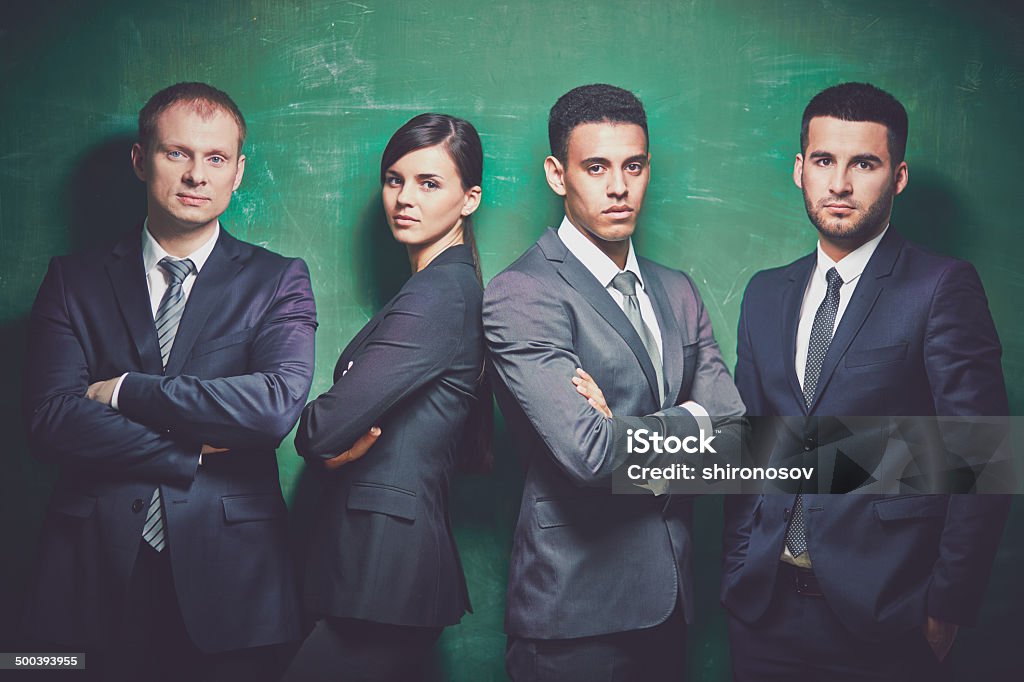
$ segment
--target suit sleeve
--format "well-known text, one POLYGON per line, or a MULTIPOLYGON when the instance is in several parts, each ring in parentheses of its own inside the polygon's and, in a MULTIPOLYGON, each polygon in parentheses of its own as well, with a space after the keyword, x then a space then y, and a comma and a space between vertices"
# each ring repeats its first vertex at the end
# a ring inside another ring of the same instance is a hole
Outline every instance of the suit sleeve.
POLYGON ((55 258, 51 262, 32 309, 30 323, 29 349, 24 384, 24 407, 31 450, 40 459, 83 471, 188 486, 193 479, 198 463, 201 443, 173 438, 164 432, 135 422, 112 408, 84 397, 91 380, 85 352, 78 335, 84 332, 73 324, 65 300, 65 288, 60 259, 55 258))
POLYGON ((750 335, 748 316, 749 305, 748 300, 751 291, 751 287, 755 286, 755 277, 748 284, 741 307, 737 335, 737 362, 735 372, 735 383, 748 415, 764 416, 770 413, 753 352, 753 347, 750 335))
POLYGON ((290 260, 280 276, 272 302, 254 334, 249 362, 251 372, 237 376, 207 379, 190 376, 163 377, 130 372, 120 388, 119 407, 126 416, 137 421, 185 433, 193 441, 231 449, 276 448, 295 423, 311 386, 314 363, 314 336, 317 323, 308 269, 301 259, 290 260))
POLYGON ((422 387, 435 379, 448 369, 461 346, 466 304, 463 294, 455 279, 440 272, 424 271, 411 285, 399 293, 364 345, 353 358, 351 368, 336 380, 331 389, 308 404, 302 412, 295 443, 298 453, 309 460, 327 460, 350 448, 356 440, 380 421, 395 404, 413 396, 422 387))
MULTIPOLYGON (((687 399, 695 401, 706 409, 715 421, 715 426, 720 427, 723 423, 735 425, 747 412, 747 408, 725 363, 713 331, 712 325, 706 308, 694 282, 687 276, 685 281, 697 306, 697 347, 698 353, 694 379, 687 399)), ((719 438, 716 442, 723 443, 723 439, 719 438)), ((738 429, 731 429, 738 434, 738 429)))
MULTIPOLYGON (((743 568, 749 543, 754 509, 759 498, 757 495, 726 495, 724 499, 723 554, 723 576, 728 576, 743 568)), ((749 415, 766 415, 768 409, 755 360, 748 327, 748 297, 754 282, 753 278, 748 285, 742 302, 738 326, 737 343, 736 386, 749 415)))
MULTIPOLYGON (((968 263, 957 261, 941 276, 932 300, 924 343, 924 361, 938 416, 1003 416, 1010 412, 1000 360, 1001 348, 982 285, 975 269, 968 263)), ((952 495, 928 594, 928 615, 947 622, 969 625, 975 621, 1010 507, 1009 495, 952 495)))
MULTIPOLYGON (((628 429, 645 429, 682 438, 699 435, 699 426, 688 410, 676 406, 651 415, 602 417, 576 390, 571 380, 581 362, 574 349, 572 328, 568 314, 559 301, 537 280, 522 272, 506 271, 491 281, 485 292, 483 311, 484 330, 492 367, 562 470, 580 486, 610 487, 612 473, 626 461, 624 443, 628 429)), ((642 465, 656 463, 659 457, 651 447, 648 463, 635 454, 630 462, 642 465)))

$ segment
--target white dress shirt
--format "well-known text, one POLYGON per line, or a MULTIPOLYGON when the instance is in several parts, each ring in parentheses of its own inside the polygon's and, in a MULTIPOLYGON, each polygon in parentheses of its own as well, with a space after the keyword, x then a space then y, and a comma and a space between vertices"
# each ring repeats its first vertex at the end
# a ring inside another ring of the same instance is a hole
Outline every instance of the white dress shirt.
MULTIPOLYGON (((629 242, 625 269, 621 271, 613 261, 581 233, 565 216, 557 231, 558 236, 568 249, 601 284, 620 308, 624 310, 625 296, 612 286, 613 279, 622 272, 632 272, 637 278, 640 284, 636 291, 642 319, 655 339, 662 362, 664 357, 662 336, 652 303, 646 289, 631 240, 629 242)), ((687 401, 680 405, 687 409, 696 419, 700 428, 710 434, 713 427, 709 415, 704 407, 693 401, 687 401)))
POLYGON ((840 299, 833 330, 834 334, 853 295, 862 273, 880 241, 888 229, 888 225, 879 235, 859 247, 838 262, 834 262, 822 249, 819 241, 817 248, 817 259, 815 268, 807 285, 802 302, 796 340, 795 371, 802 390, 803 386, 809 342, 815 315, 827 292, 827 283, 826 274, 830 268, 835 267, 843 282, 840 288, 840 299))
POLYGON ((656 316, 641 274, 631 240, 629 240, 625 270, 620 270, 614 262, 586 237, 565 217, 558 229, 558 236, 573 255, 578 259, 606 290, 620 308, 624 310, 625 296, 611 285, 617 275, 623 272, 632 272, 637 278, 640 284, 636 291, 642 319, 649 329, 656 342, 659 354, 663 357, 662 337, 656 316))
MULTIPOLYGON (((147 219, 142 235, 142 256, 151 305, 151 313, 155 321, 160 302, 170 285, 170 274, 158 265, 165 256, 175 260, 183 260, 167 253, 149 232, 147 219)), ((213 234, 207 241, 186 258, 191 259, 196 269, 183 280, 182 289, 186 302, 199 273, 211 254, 220 233, 219 220, 213 234)), ((118 398, 120 389, 127 372, 119 378, 111 398, 111 406, 118 410, 118 398)))

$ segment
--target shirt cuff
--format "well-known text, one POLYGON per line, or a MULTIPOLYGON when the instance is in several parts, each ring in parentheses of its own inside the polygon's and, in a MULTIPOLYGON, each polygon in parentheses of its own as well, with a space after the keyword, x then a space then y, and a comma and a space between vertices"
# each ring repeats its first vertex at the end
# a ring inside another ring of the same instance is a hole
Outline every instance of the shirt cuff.
POLYGON ((696 421, 699 427, 705 434, 709 434, 713 432, 713 424, 709 414, 704 407, 691 400, 683 403, 679 406, 689 411, 696 421))
POLYGON ((116 384, 111 397, 111 407, 116 410, 119 410, 118 405, 118 399, 120 390, 123 382, 128 373, 126 372, 119 378, 116 384))

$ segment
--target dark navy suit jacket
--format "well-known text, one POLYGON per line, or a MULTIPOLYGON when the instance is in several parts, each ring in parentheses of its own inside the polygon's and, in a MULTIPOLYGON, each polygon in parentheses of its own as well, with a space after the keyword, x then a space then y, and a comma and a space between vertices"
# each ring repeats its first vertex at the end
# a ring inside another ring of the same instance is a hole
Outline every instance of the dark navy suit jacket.
POLYGON ((29 603, 28 629, 37 638, 70 646, 104 647, 118 618, 154 487, 160 486, 165 508, 167 548, 179 605, 189 635, 202 651, 219 652, 295 639, 301 634, 298 601, 286 545, 286 509, 279 483, 275 449, 296 421, 311 384, 316 318, 306 264, 236 240, 222 229, 211 255, 194 282, 164 373, 143 266, 140 231, 133 231, 111 249, 53 258, 32 310, 24 402, 31 449, 38 458, 61 465, 40 541, 38 579, 29 603), (119 393, 119 411, 84 397, 89 384, 128 373, 119 393), (203 443, 231 449, 224 453, 198 457, 203 443))
POLYGON ((316 521, 311 535, 304 590, 306 606, 316 614, 411 626, 442 626, 457 623, 470 604, 449 518, 449 486, 466 420, 475 401, 484 358, 481 316, 482 290, 475 273, 472 252, 465 244, 448 248, 406 282, 398 294, 368 322, 343 351, 336 366, 333 387, 304 408, 296 438, 297 451, 319 470, 324 461, 346 450, 375 424, 383 432, 363 458, 321 475, 322 491, 316 521))
MULTIPOLYGON (((794 368, 798 319, 805 288, 816 261, 813 253, 787 266, 757 273, 746 288, 739 324, 736 382, 751 416, 999 416, 1008 414, 1007 396, 1000 363, 1001 348, 978 274, 968 263, 930 253, 905 240, 890 228, 867 264, 827 352, 811 407, 806 408, 794 368)), ((958 625, 974 622, 1009 507, 1009 497, 992 495, 938 495, 876 496, 854 495, 805 495, 804 500, 809 553, 828 605, 848 629, 866 639, 879 639, 919 627, 929 615, 958 625)), ((722 600, 731 613, 745 622, 756 622, 769 607, 793 495, 727 496, 722 600)))

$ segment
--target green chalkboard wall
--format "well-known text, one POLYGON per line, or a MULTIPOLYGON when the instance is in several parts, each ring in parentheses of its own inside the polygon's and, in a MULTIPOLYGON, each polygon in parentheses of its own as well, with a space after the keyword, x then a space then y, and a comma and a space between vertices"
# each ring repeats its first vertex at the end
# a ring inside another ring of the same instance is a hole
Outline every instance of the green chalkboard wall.
MULTIPOLYGON (((636 241, 640 251, 696 277, 728 362, 735 359, 735 328, 742 289, 755 270, 788 262, 811 249, 815 238, 790 175, 802 107, 817 90, 842 80, 869 80, 901 97, 911 115, 910 186, 898 201, 894 226, 935 250, 972 260, 982 275, 1004 347, 1004 366, 1014 413, 1024 414, 1024 286, 1019 199, 1024 142, 1024 14, 1019 3, 857 0, 520 1, 350 2, 272 1, 38 2, 0 9, 0 345, 3 358, 0 421, 6 437, 0 499, 0 651, 17 641, 16 615, 54 472, 28 457, 18 403, 27 314, 49 257, 113 236, 142 217, 145 199, 127 164, 135 116, 150 93, 177 80, 207 80, 233 95, 250 122, 247 175, 224 221, 235 235, 288 255, 305 257, 312 272, 320 319, 314 393, 326 390, 338 351, 407 276, 403 254, 389 243, 378 199, 377 163, 389 134, 415 112, 442 111, 468 118, 479 127, 487 154, 483 204, 476 221, 485 279, 501 270, 561 216, 559 204, 544 183, 540 166, 546 153, 546 112, 557 96, 577 84, 606 81, 633 89, 645 101, 650 118, 653 179, 636 241)), ((502 594, 521 474, 509 450, 500 446, 496 473, 458 481, 454 514, 476 611, 444 635, 438 656, 438 679, 503 680, 502 594)), ((964 632, 954 651, 959 671, 984 680, 1020 679, 1013 671, 1024 599, 1024 505, 1017 503, 1004 539, 979 628, 964 632)), ((723 617, 716 600, 720 500, 706 499, 697 508, 699 620, 689 638, 692 680, 727 680, 728 656, 723 617)), ((285 491, 300 519, 304 504, 302 463, 287 440, 279 452, 285 491)))

